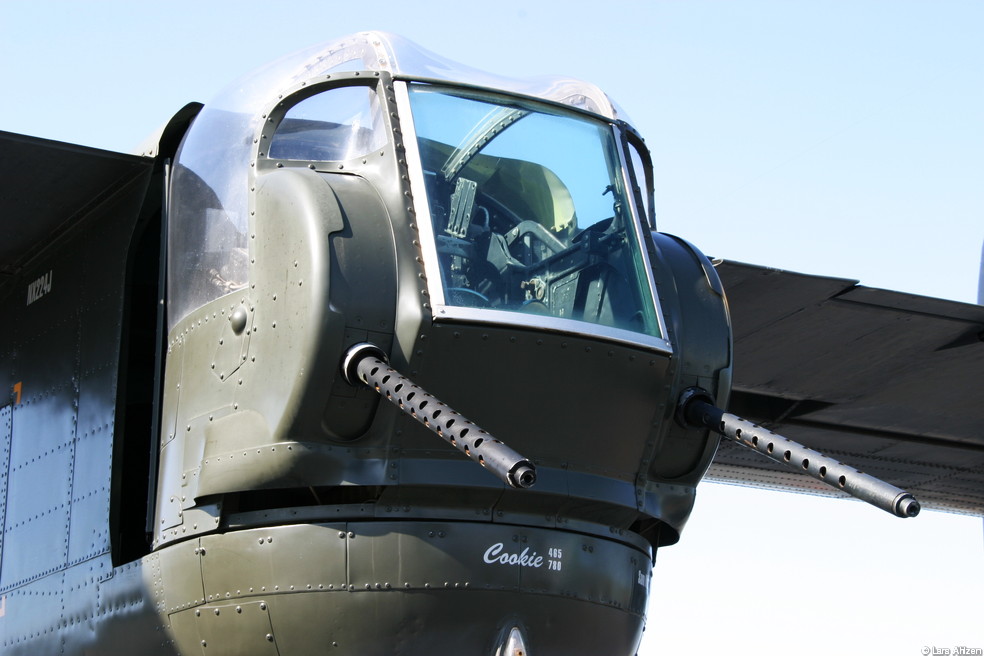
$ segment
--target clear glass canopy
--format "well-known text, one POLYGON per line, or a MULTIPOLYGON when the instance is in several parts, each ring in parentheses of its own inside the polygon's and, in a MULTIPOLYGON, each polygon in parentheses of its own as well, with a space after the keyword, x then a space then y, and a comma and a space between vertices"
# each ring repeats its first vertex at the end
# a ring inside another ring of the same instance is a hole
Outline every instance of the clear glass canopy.
MULTIPOLYGON (((506 78, 465 67, 427 51, 398 36, 379 32, 365 32, 297 52, 251 73, 231 85, 203 108, 183 140, 173 169, 169 223, 168 312, 170 329, 198 306, 247 286, 248 195, 250 163, 256 156, 254 141, 266 113, 279 97, 302 83, 324 78, 325 74, 369 70, 386 71, 399 78, 449 82, 485 87, 568 105, 610 120, 626 117, 597 86, 567 78, 547 77, 524 80, 506 78)), ((287 159, 294 159, 297 147, 316 134, 307 127, 318 110, 315 100, 285 118, 292 123, 290 137, 277 144, 287 159)), ((340 124, 358 128, 370 141, 338 145, 326 144, 323 149, 341 158, 353 148, 377 147, 371 129, 374 105, 368 111, 340 124)), ((549 177, 552 165, 530 161, 527 167, 549 177)), ((562 202, 558 201, 553 229, 572 217, 563 217, 562 202)), ((533 124, 546 120, 532 117, 524 123, 533 124)), ((522 168, 513 168, 512 175, 522 175, 522 168)), ((580 202, 577 191, 570 202, 580 202)), ((581 215, 588 213, 586 208, 577 208, 581 215)))
POLYGON ((642 341, 639 336, 659 339, 661 335, 634 207, 629 196, 615 131, 609 122, 549 105, 518 100, 495 94, 429 84, 411 84, 409 96, 428 201, 435 255, 441 286, 434 301, 459 318, 517 323, 517 314, 526 316, 526 323, 576 332, 621 336, 628 341, 642 341))

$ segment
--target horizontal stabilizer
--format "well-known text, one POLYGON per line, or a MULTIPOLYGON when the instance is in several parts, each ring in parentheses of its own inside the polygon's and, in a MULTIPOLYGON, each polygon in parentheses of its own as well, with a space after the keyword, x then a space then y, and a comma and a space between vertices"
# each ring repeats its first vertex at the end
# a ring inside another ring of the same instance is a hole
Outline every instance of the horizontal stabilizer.
POLYGON ((90 210, 139 177, 150 172, 154 164, 152 159, 123 154, 0 131, 0 274, 0 286, 7 277, 16 274, 27 260, 81 220, 90 210))

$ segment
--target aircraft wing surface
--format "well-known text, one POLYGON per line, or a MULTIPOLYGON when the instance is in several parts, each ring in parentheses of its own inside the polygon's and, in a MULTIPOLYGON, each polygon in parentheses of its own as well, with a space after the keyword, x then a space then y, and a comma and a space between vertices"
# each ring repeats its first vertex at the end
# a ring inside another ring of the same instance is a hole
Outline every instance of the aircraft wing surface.
MULTIPOLYGON (((925 507, 984 515, 984 307, 860 286, 853 280, 812 276, 726 261, 716 265, 728 295, 734 334, 734 386, 729 411, 913 493, 925 507)), ((724 440, 707 475, 713 480, 839 496, 843 494, 804 475, 789 473, 759 455, 724 440)))
POLYGON ((136 179, 150 172, 154 164, 152 159, 118 153, 0 131, 0 250, 0 285, 17 273, 23 264, 59 235, 84 219, 88 211, 136 179))

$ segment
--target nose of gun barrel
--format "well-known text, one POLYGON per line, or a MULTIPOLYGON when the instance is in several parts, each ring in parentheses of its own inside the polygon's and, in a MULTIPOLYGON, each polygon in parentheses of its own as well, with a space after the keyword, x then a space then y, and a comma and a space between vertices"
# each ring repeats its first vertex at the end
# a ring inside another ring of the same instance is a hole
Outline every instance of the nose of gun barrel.
POLYGON ((525 489, 532 487, 536 480, 536 473, 533 467, 524 463, 520 463, 509 473, 510 483, 513 487, 525 489))
POLYGON ((914 517, 918 515, 921 509, 920 503, 910 494, 907 493, 900 496, 897 500, 895 506, 895 514, 901 517, 914 517))

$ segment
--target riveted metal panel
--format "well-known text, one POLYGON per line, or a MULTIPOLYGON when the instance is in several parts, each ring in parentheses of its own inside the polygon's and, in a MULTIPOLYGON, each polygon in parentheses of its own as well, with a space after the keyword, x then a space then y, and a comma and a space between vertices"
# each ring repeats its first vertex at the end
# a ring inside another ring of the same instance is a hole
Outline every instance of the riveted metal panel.
POLYGON ((161 578, 166 582, 164 589, 164 610, 169 614, 204 603, 204 593, 202 581, 200 558, 200 547, 197 540, 190 540, 159 549, 161 578))
MULTIPOLYGON (((190 471, 185 475, 198 477, 197 494, 201 496, 244 490, 283 487, 286 481, 330 482, 335 483, 343 481, 349 484, 370 484, 381 480, 385 467, 385 449, 358 449, 359 460, 351 457, 352 463, 342 463, 342 456, 355 450, 312 442, 269 442, 259 447, 243 446, 215 455, 205 454, 200 470, 190 471)), ((239 433, 227 433, 224 439, 207 442, 206 446, 234 447, 234 439, 239 438, 245 443, 252 435, 263 435, 264 424, 251 424, 247 413, 238 413, 224 428, 237 425, 243 428, 239 433)), ((259 414, 250 413, 256 418, 263 420, 259 414)))
POLYGON ((483 552, 494 544, 512 544, 517 535, 513 527, 474 523, 442 522, 354 522, 349 524, 349 581, 352 590, 386 589, 386 585, 404 589, 465 589, 470 588, 515 590, 520 588, 520 567, 491 567, 483 562, 483 552))
POLYGON ((293 656, 354 656, 399 654, 416 655, 444 654, 481 655, 492 654, 502 629, 521 624, 526 628, 528 653, 537 656, 568 656, 572 654, 632 654, 642 636, 642 617, 618 609, 558 596, 545 597, 508 591, 445 589, 424 590, 387 590, 357 593, 325 592, 274 596, 268 600, 274 635, 281 653, 293 656), (374 630, 365 630, 367 618, 374 630))
POLYGON ((541 531, 534 532, 523 530, 520 534, 520 546, 531 549, 545 558, 544 567, 521 567, 521 589, 528 593, 556 594, 559 587, 563 594, 579 599, 628 611, 641 616, 645 613, 652 567, 650 558, 641 552, 612 541, 565 532, 552 532, 544 536, 541 531))
POLYGON ((21 384, 21 404, 14 409, 11 464, 22 463, 43 455, 47 451, 74 439, 78 392, 78 313, 62 311, 62 307, 73 307, 72 293, 79 293, 78 287, 56 277, 52 293, 41 298, 21 313, 17 337, 14 344, 15 356, 12 363, 16 378, 21 384), (53 304, 58 300, 65 304, 59 307, 53 304))
POLYGON ((163 393, 163 400, 161 408, 161 449, 175 438, 177 433, 176 422, 177 408, 181 392, 180 382, 183 378, 183 338, 179 336, 169 343, 165 357, 164 376, 166 383, 163 393))
MULTIPOLYGON (((70 504, 73 445, 69 443, 25 462, 11 464, 5 526, 5 547, 0 578, 5 589, 19 582, 33 579, 62 567, 66 563, 67 549, 67 532, 70 504)), ((31 438, 14 431, 14 448, 19 440, 31 438)))
POLYGON ((68 542, 67 563, 70 565, 84 561, 97 555, 109 552, 109 490, 108 486, 81 494, 73 494, 70 527, 68 542))
POLYGON ((168 348, 165 360, 164 390, 161 409, 160 450, 158 464, 158 477, 155 509, 154 540, 155 547, 164 539, 165 531, 180 524, 180 491, 183 472, 183 439, 175 439, 179 432, 176 421, 178 404, 182 391, 181 386, 184 349, 182 347, 184 338, 173 339, 168 348))
POLYGON ((30 585, 3 592, 1 597, 4 610, 0 632, 0 654, 36 654, 40 653, 33 641, 43 636, 54 633, 62 615, 63 573, 57 573, 40 579, 30 585))
MULTIPOLYGON (((96 555, 108 552, 110 547, 109 526, 113 438, 113 417, 110 411, 101 421, 79 425, 75 449, 73 477, 71 497, 72 510, 69 531, 68 563, 74 563, 96 555)), ((80 417, 84 414, 82 409, 94 405, 80 401, 80 417)))
POLYGON ((76 381, 77 317, 71 314, 61 315, 54 311, 52 302, 69 293, 71 282, 67 280, 53 291, 30 306, 23 318, 28 329, 18 350, 21 403, 12 409, 11 432, 4 534, 5 552, 0 568, 0 587, 6 589, 55 571, 65 565, 68 553, 68 530, 70 519, 77 393, 76 381))
POLYGON ((12 421, 12 436, 10 462, 12 470, 42 460, 56 451, 72 446, 75 433, 75 395, 74 390, 64 385, 46 390, 39 390, 29 387, 29 382, 25 382, 23 403, 15 408, 12 421))
MULTIPOLYGON (((90 287, 86 288, 85 308, 81 311, 79 369, 79 405, 78 410, 79 434, 86 431, 92 432, 95 428, 111 429, 116 413, 117 392, 122 328, 122 290, 119 282, 110 287, 109 293, 96 294, 90 287)), ((108 262, 105 266, 113 273, 118 270, 110 264, 117 264, 119 268, 119 279, 123 278, 122 265, 108 262)))
POLYGON ((112 578, 114 573, 108 554, 101 558, 95 558, 75 566, 66 568, 61 575, 62 589, 61 609, 59 616, 62 620, 63 625, 71 627, 71 632, 75 632, 77 627, 85 627, 85 632, 91 632, 99 620, 100 581, 112 578))
MULTIPOLYGON (((310 592, 272 596, 266 599, 276 644, 282 654, 293 656, 314 656, 320 654, 341 655, 348 654, 399 654, 397 649, 386 651, 388 638, 382 635, 373 615, 362 615, 361 611, 373 611, 356 602, 355 596, 337 588, 332 591, 310 592), (357 627, 365 635, 372 648, 359 652, 352 652, 350 641, 346 640, 345 633, 354 631, 357 627), (373 617, 368 630, 364 618, 373 617)), ((410 653, 404 645, 404 653, 410 653)))
POLYGON ((75 460, 76 464, 73 482, 73 494, 76 499, 91 496, 92 492, 108 488, 111 476, 111 464, 113 433, 112 424, 108 424, 105 428, 101 426, 84 432, 80 431, 79 437, 75 446, 75 460))
POLYGON ((222 338, 223 331, 229 324, 228 316, 244 297, 244 293, 237 293, 216 300, 187 317, 172 334, 166 358, 165 385, 162 409, 162 444, 159 463, 155 545, 214 528, 215 523, 194 525, 188 521, 188 511, 195 506, 197 497, 202 496, 199 490, 200 471, 205 459, 206 442, 212 425, 234 409, 233 397, 239 386, 239 379, 213 377, 211 365, 216 346, 222 338))
MULTIPOLYGON (((447 653, 451 643, 455 653, 487 653, 501 628, 520 617, 532 640, 546 656, 568 653, 630 653, 641 632, 651 572, 648 554, 624 543, 565 531, 478 523, 409 521, 370 521, 339 524, 278 526, 202 536, 197 543, 206 598, 170 614, 171 630, 186 653, 286 654, 447 653), (366 631, 364 618, 372 618, 373 630, 366 631)), ((165 593, 169 601, 178 597, 170 588, 165 593)), ((163 550, 188 549, 193 545, 178 545, 163 550)))
POLYGON ((6 530, 4 555, 1 573, 3 584, 0 590, 8 590, 21 583, 32 580, 57 570, 63 566, 65 561, 65 528, 68 517, 67 508, 61 508, 26 522, 8 526, 6 530))
MULTIPOLYGON (((78 653, 95 654, 101 653, 93 648, 85 652, 85 648, 93 644, 108 618, 100 613, 98 606, 100 596, 99 581, 112 575, 112 567, 108 555, 102 559, 94 559, 76 566, 67 568, 57 576, 61 580, 60 613, 52 619, 53 623, 57 622, 57 635, 43 637, 35 646, 40 652, 50 648, 54 644, 60 644, 61 653, 72 654, 78 653)), ((29 591, 35 589, 38 584, 33 583, 28 586, 29 591)))
MULTIPOLYGON (((2 404, 12 388, 15 406, 0 410, 0 505, 4 522, 0 577, 0 654, 72 653, 77 654, 154 653, 150 636, 161 624, 151 594, 145 594, 139 562, 114 570, 109 553, 109 508, 114 427, 119 367, 124 268, 128 243, 144 197, 146 175, 135 185, 125 185, 139 173, 149 174, 152 163, 147 161, 124 178, 114 174, 104 191, 75 187, 76 204, 68 214, 50 215, 49 229, 70 218, 72 230, 40 231, 30 247, 18 254, 17 272, 2 289, 7 331, 1 336, 2 404)), ((61 195, 65 180, 46 167, 45 183, 56 182, 61 195)), ((30 221, 16 222, 37 227, 33 210, 30 221)), ((43 195, 20 194, 18 201, 43 195)))
POLYGON ((208 605, 194 611, 195 619, 201 645, 208 656, 278 656, 279 652, 271 624, 268 604, 264 600, 246 603, 217 605, 208 605))
MULTIPOLYGON (((103 323, 87 316, 83 330, 85 348, 81 356, 81 380, 79 390, 78 411, 72 492, 72 513, 69 531, 69 564, 110 551, 109 523, 114 432, 115 432, 116 399, 120 328, 118 319, 120 302, 118 297, 113 300, 115 306, 104 313, 118 318, 115 323, 103 323), (104 328, 104 332, 92 329, 104 328)), ((101 303, 110 302, 100 298, 101 303)))
POLYGON ((7 499, 9 458, 10 453, 11 423, 12 406, 0 407, 0 571, 2 571, 3 550, 5 530, 4 531, 7 499))
POLYGON ((108 552, 110 547, 109 524, 112 465, 113 421, 110 415, 105 422, 92 426, 84 427, 80 424, 78 438, 76 442, 72 488, 72 511, 69 538, 68 563, 74 563, 96 555, 108 552))
POLYGON ((223 318, 229 316, 223 328, 210 365, 213 374, 222 381, 236 372, 247 359, 249 339, 252 332, 252 326, 253 312, 249 310, 248 306, 244 304, 239 308, 243 311, 239 314, 246 319, 241 327, 233 327, 232 322, 233 310, 227 315, 222 314, 223 318))
POLYGON ((71 485, 72 475, 71 466, 74 449, 73 441, 64 442, 38 453, 27 443, 40 436, 30 429, 23 430, 21 421, 25 412, 19 410, 16 416, 11 448, 9 475, 10 490, 7 513, 8 525, 28 521, 31 517, 46 514, 53 508, 67 507, 71 485), (25 457, 25 451, 35 452, 25 457))
POLYGON ((160 562, 161 558, 159 553, 152 552, 141 559, 142 566, 141 569, 145 587, 150 590, 153 598, 156 610, 159 616, 164 617, 166 613, 166 606, 164 588, 164 582, 160 562))
MULTIPOLYGON (((157 611, 155 594, 152 584, 148 585, 146 570, 151 568, 150 562, 138 561, 114 569, 110 577, 102 577, 94 583, 96 604, 92 606, 91 623, 92 629, 89 633, 80 632, 72 636, 76 644, 67 639, 65 652, 112 656, 119 654, 174 654, 163 618, 157 611)), ((80 569, 76 567, 67 572, 80 569)))
MULTIPOLYGON (((112 360, 96 369, 83 371, 79 390, 78 409, 78 438, 95 435, 99 431, 112 431, 116 412, 116 372, 118 355, 114 355, 112 360)), ((118 338, 115 348, 119 348, 118 338)), ((85 348, 89 348, 88 342, 85 348)))
POLYGON ((346 566, 346 532, 344 524, 283 526, 242 531, 220 535, 202 536, 202 568, 206 599, 211 601, 303 591, 344 589, 347 583, 346 566))
POLYGON ((181 612, 174 613, 169 616, 170 629, 177 652, 185 656, 205 656, 198 633, 196 623, 195 611, 190 608, 181 612))
POLYGON ((531 457, 550 458, 562 453, 570 469, 634 480, 640 456, 653 421, 653 403, 666 381, 667 357, 612 344, 600 346, 594 341, 577 337, 488 326, 434 325, 410 365, 419 368, 417 383, 494 435, 510 435, 510 445, 531 457), (482 372, 481 384, 470 380, 466 384, 448 385, 449 370, 482 372), (554 389, 545 389, 542 376, 522 375, 522 371, 547 371, 551 380, 565 381, 554 389), (503 397, 490 390, 508 390, 509 412, 502 412, 503 397), (514 417, 525 417, 525 422, 514 422, 514 417))
POLYGON ((622 543, 566 531, 509 526, 452 522, 353 522, 348 525, 349 590, 354 592, 374 590, 405 589, 515 590, 537 594, 568 597, 622 609, 641 616, 645 610, 651 566, 648 553, 622 543))
POLYGON ((181 524, 181 482, 184 476, 182 457, 183 440, 172 440, 162 447, 160 457, 157 502, 156 510, 157 532, 155 540, 159 541, 163 539, 165 531, 181 524))

